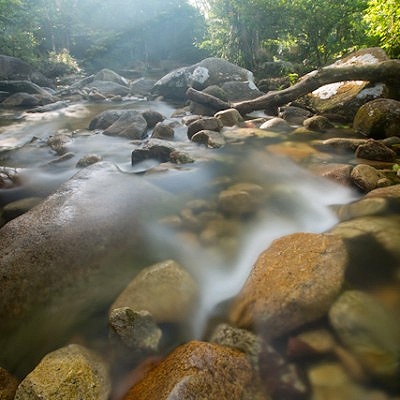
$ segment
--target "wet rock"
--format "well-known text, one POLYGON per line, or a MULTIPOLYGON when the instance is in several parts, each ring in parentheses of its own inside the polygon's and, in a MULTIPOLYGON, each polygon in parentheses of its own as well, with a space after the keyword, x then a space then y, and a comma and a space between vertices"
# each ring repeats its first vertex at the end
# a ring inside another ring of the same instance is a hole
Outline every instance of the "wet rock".
MULTIPOLYGON (((356 157, 364 159, 381 161, 392 162, 397 158, 397 154, 392 150, 381 142, 371 139, 357 147, 357 149, 355 153, 356 157)), ((399 107, 399 115, 400 113, 400 105, 399 107)))
POLYGON ((328 164, 320 164, 314 165, 308 168, 311 172, 317 175, 322 176, 329 179, 334 181, 342 185, 348 186, 352 185, 351 172, 353 168, 351 165, 345 164, 330 163, 328 164))
POLYGON ((32 107, 37 106, 40 102, 38 97, 32 94, 31 94, 19 92, 8 97, 1 103, 3 107, 32 107))
POLYGON ((147 122, 140 112, 133 110, 107 110, 96 116, 89 124, 89 130, 102 129, 105 135, 114 136, 120 136, 127 137, 131 139, 141 139, 145 136, 147 129, 147 122))
POLYGON ((200 131, 205 130, 209 130, 218 132, 221 131, 222 127, 223 127, 222 123, 218 118, 214 117, 205 117, 198 119, 190 124, 188 127, 187 135, 190 140, 194 134, 200 131))
POLYGON ((40 203, 44 199, 37 197, 28 197, 8 203, 3 209, 2 218, 7 221, 9 221, 23 214, 40 203))
POLYGON ((20 183, 20 179, 18 170, 16 169, 5 167, 0 167, 0 188, 3 189, 10 188, 14 187, 20 183))
POLYGON ((10 94, 19 93, 24 93, 40 95, 44 97, 50 97, 50 93, 43 88, 32 82, 27 80, 8 80, 4 81, 0 81, 0 91, 4 91, 10 94))
POLYGON ((14 399, 15 393, 19 384, 19 382, 16 377, 15 377, 9 373, 9 372, 4 369, 0 367, 0 399, 5 400, 12 400, 14 399))
POLYGON ((152 90, 156 81, 156 80, 145 78, 142 77, 135 80, 130 84, 130 88, 133 95, 147 96, 151 95, 152 90))
POLYGON ((221 191, 218 196, 218 207, 222 212, 230 215, 241 216, 257 212, 257 210, 261 205, 265 197, 264 192, 262 187, 256 184, 250 183, 239 183, 229 187, 225 190, 221 191))
MULTIPOLYGON (((215 112, 215 109, 205 104, 201 104, 193 101, 190 101, 189 105, 189 109, 191 114, 205 116, 214 116, 215 112)), ((211 95, 220 99, 227 102, 228 100, 227 95, 224 90, 220 87, 216 85, 210 85, 205 88, 202 92, 211 95)))
POLYGON ((343 242, 339 237, 327 234, 316 234, 298 233, 282 237, 274 241, 270 247, 260 255, 254 266, 246 283, 232 303, 229 316, 231 322, 243 328, 250 327, 263 330, 264 334, 272 338, 285 334, 296 328, 321 317, 326 313, 341 289, 344 281, 344 274, 347 261, 347 253, 343 242))
POLYGON ((59 155, 64 155, 67 151, 67 149, 65 145, 72 142, 72 138, 70 134, 60 133, 59 133, 49 137, 46 143, 49 147, 59 155))
POLYGON ((132 151, 131 160, 131 164, 134 165, 146 160, 155 160, 160 163, 171 161, 171 155, 175 150, 173 146, 167 142, 163 143, 165 141, 153 139, 142 147, 132 151))
POLYGON ((235 109, 227 109, 229 110, 225 110, 217 112, 214 116, 219 119, 220 119, 224 127, 225 126, 237 126, 241 124, 244 120, 240 113, 235 109))
POLYGON ((130 389, 124 400, 152 400, 185 399, 194 398, 199 399, 206 398, 210 400, 230 399, 234 400, 244 399, 265 400, 264 394, 258 389, 254 389, 255 376, 249 360, 245 354, 236 350, 210 343, 193 341, 177 348, 154 368, 138 383, 130 389))
POLYGON ((166 192, 131 174, 123 174, 112 163, 100 162, 83 169, 40 204, 21 216, 7 223, 0 231, 0 262, 2 294, 0 298, 0 346, 3 350, 0 356, 0 364, 9 369, 26 372, 26 368, 31 369, 32 358, 31 353, 35 348, 35 357, 40 357, 64 339, 63 335, 83 320, 88 320, 96 306, 111 303, 132 275, 133 268, 144 259, 144 250, 141 221, 146 220, 146 224, 158 217, 157 211, 153 206, 155 202, 159 205, 170 199, 166 192), (25 339, 29 331, 29 342, 25 339))
POLYGON ((115 82, 107 81, 101 81, 97 80, 87 84, 86 87, 89 91, 95 89, 105 97, 112 97, 117 95, 126 96, 130 94, 130 90, 127 86, 119 84, 115 82))
POLYGON ((392 264, 396 265, 396 260, 400 260, 400 249, 398 245, 400 238, 400 219, 397 215, 383 216, 376 215, 356 218, 348 221, 341 222, 334 226, 329 232, 340 236, 348 242, 348 248, 351 250, 353 244, 354 259, 352 265, 354 268, 356 264, 360 263, 360 280, 364 280, 368 282, 367 272, 372 275, 372 279, 378 282, 383 278, 392 264), (369 249, 368 253, 364 252, 367 247, 369 249), (365 259, 367 253, 369 258, 365 259))
POLYGON ((69 105, 69 102, 67 101, 56 101, 56 102, 48 104, 41 106, 36 107, 28 111, 30 113, 42 113, 49 112, 65 108, 69 105))
POLYGON ((354 290, 344 292, 332 306, 329 312, 329 318, 331 323, 341 340, 354 354, 359 360, 366 370, 373 376, 385 383, 398 386, 399 385, 400 369, 399 365, 400 355, 400 321, 388 310, 371 296, 363 292, 354 290))
POLYGON ((329 363, 323 363, 311 366, 308 370, 308 376, 312 389, 313 396, 312 397, 313 400, 353 400, 357 399, 370 400, 391 400, 383 391, 373 389, 369 389, 353 381, 342 366, 338 363, 331 362, 329 363))
POLYGON ((248 355, 253 365, 253 369, 259 370, 259 356, 261 352, 262 344, 261 339, 250 331, 233 327, 225 323, 224 323, 217 326, 210 338, 210 342, 215 343, 219 345, 228 347, 239 350, 248 355))
POLYGON ((355 185, 365 192, 368 192, 379 187, 380 180, 387 178, 383 173, 371 166, 364 164, 360 164, 353 168, 351 174, 351 178, 355 185))
POLYGON ((174 136, 174 129, 169 125, 165 124, 161 122, 158 122, 155 126, 151 135, 151 138, 165 139, 168 140, 172 139, 174 136))
POLYGON ((298 335, 289 338, 287 349, 287 354, 289 358, 299 358, 332 353, 337 345, 332 333, 325 329, 317 329, 303 332, 298 335))
POLYGON ((338 215, 341 221, 362 217, 373 215, 384 215, 390 212, 391 205, 389 201, 383 197, 365 197, 360 200, 349 204, 342 205, 334 209, 337 215, 338 215))
POLYGON ((46 355, 35 369, 22 381, 17 390, 15 400, 30 400, 35 398, 61 400, 68 399, 89 399, 108 400, 111 390, 111 384, 108 369, 102 359, 95 353, 79 345, 71 344, 46 355))
POLYGON ((375 197, 396 198, 400 198, 400 184, 396 184, 398 185, 393 185, 386 187, 384 187, 373 190, 366 194, 367 197, 375 197))
POLYGON ((356 131, 375 139, 382 139, 394 136, 400 136, 400 101, 389 99, 376 99, 365 104, 359 109, 354 118, 353 127, 356 131))
POLYGON ((318 115, 305 119, 303 122, 304 127, 313 131, 322 132, 333 128, 334 126, 329 120, 329 119, 323 116, 318 115))
POLYGON ((164 116, 160 113, 156 111, 152 110, 145 110, 142 114, 147 123, 148 128, 154 128, 157 124, 158 123, 164 121, 164 116))
POLYGON ((125 78, 113 71, 109 69, 103 69, 96 73, 94 77, 94 81, 108 81, 117 83, 120 85, 124 86, 128 86, 128 82, 125 78))
POLYGON ((338 138, 331 138, 318 143, 318 148, 322 150, 330 151, 334 151, 340 154, 343 153, 350 153, 355 152, 358 147, 366 143, 366 139, 338 138))
POLYGON ((291 399, 295 400, 307 398, 308 388, 304 380, 301 376, 300 370, 293 363, 289 363, 270 345, 264 343, 259 356, 259 368, 261 381, 265 389, 266 393, 270 394, 273 399, 291 399))
POLYGON ((261 129, 252 127, 254 128, 236 128, 232 130, 227 130, 222 132, 227 142, 231 143, 242 142, 245 140, 252 138, 268 138, 273 140, 277 140, 282 139, 282 134, 275 132, 268 131, 261 129))
POLYGON ((88 99, 91 101, 96 102, 102 102, 108 99, 107 98, 107 97, 100 92, 97 88, 93 88, 89 91, 88 95, 88 99))
POLYGON ((253 81, 249 81, 242 82, 236 81, 230 81, 226 82, 221 85, 222 90, 224 91, 228 100, 233 102, 237 101, 242 101, 256 98, 264 94, 264 93, 259 90, 255 85, 253 81))
POLYGON ((222 133, 210 130, 202 130, 198 132, 197 132, 191 137, 191 141, 195 143, 203 144, 210 148, 219 148, 224 146, 226 142, 222 133))
POLYGON ((200 62, 191 66, 178 69, 171 72, 155 83, 154 88, 154 92, 160 95, 170 98, 185 99, 185 93, 189 87, 193 87, 198 90, 202 90, 211 85, 216 85, 221 87, 224 82, 235 81, 240 81, 245 82, 251 87, 255 87, 253 74, 249 71, 220 58, 206 58, 200 62))
POLYGON ((186 270, 174 261, 168 260, 146 268, 137 275, 115 301, 110 308, 110 324, 113 332, 117 334, 128 347, 143 351, 156 350, 161 338, 161 331, 158 325, 167 324, 184 324, 192 312, 197 300, 198 292, 197 284, 186 270))
POLYGON ((80 168, 84 168, 95 163, 102 161, 102 157, 95 154, 88 154, 80 158, 76 164, 76 167, 80 168))
MULTIPOLYGON (((385 85, 378 83, 371 84, 366 81, 347 81, 343 82, 337 82, 322 86, 305 97, 306 103, 312 108, 323 114, 334 114, 348 121, 352 121, 358 110, 361 106, 369 101, 380 97, 384 97, 387 91, 385 85)), ((328 66, 337 68, 355 65, 361 66, 362 65, 375 64, 389 59, 383 50, 379 48, 361 49, 328 66)))
POLYGON ((304 121, 312 116, 311 112, 303 108, 294 106, 288 106, 283 108, 279 114, 279 118, 280 117, 285 120, 288 124, 298 125, 302 125, 304 121))
POLYGON ((288 133, 292 131, 293 129, 284 119, 276 117, 269 120, 263 123, 260 127, 260 129, 265 130, 282 133, 288 133))

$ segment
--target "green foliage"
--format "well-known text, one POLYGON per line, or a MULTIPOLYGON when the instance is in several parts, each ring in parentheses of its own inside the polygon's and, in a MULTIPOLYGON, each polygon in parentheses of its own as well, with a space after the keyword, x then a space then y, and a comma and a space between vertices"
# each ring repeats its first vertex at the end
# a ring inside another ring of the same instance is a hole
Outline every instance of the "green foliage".
POLYGON ((210 2, 211 7, 207 38, 203 41, 202 46, 207 48, 215 54, 241 64, 249 68, 253 68, 262 60, 284 59, 296 62, 305 62, 311 67, 319 67, 357 45, 364 44, 366 39, 364 26, 362 22, 362 13, 366 6, 366 0, 344 0, 337 2, 325 0, 214 0, 210 2))
POLYGON ((397 0, 388 0, 384 1, 380 0, 368 0, 368 6, 365 12, 364 19, 368 24, 369 28, 369 34, 376 40, 376 44, 384 48, 388 55, 394 58, 400 58, 400 2, 397 0))

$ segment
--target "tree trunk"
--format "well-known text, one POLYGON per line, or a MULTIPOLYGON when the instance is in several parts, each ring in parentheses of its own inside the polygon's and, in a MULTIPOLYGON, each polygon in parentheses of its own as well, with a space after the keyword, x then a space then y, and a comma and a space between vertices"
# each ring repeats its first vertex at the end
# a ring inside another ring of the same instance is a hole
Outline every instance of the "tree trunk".
POLYGON ((258 110, 271 110, 295 100, 327 84, 344 81, 355 80, 359 80, 373 82, 382 82, 386 84, 391 88, 393 93, 399 96, 400 90, 400 60, 389 60, 374 64, 346 67, 327 67, 313 71, 301 78, 299 82, 289 88, 278 91, 270 92, 254 99, 233 103, 227 103, 213 96, 199 92, 191 88, 186 92, 189 99, 216 109, 216 111, 229 108, 235 108, 243 115, 258 110))

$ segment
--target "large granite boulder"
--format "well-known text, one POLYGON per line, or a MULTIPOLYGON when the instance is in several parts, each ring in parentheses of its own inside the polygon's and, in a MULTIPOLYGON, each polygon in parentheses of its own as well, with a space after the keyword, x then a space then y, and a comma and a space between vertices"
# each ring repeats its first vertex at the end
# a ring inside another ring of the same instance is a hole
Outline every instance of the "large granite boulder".
POLYGON ((105 81, 114 82, 120 85, 124 86, 128 86, 129 83, 127 79, 113 71, 109 69, 103 69, 96 73, 94 77, 94 81, 105 81))
POLYGON ((162 206, 169 197, 160 189, 133 175, 121 173, 115 165, 104 162, 100 162, 82 170, 39 205, 3 226, 0 232, 0 285, 2 292, 0 299, 0 364, 11 370, 17 368, 24 371, 62 340, 71 328, 88 319, 96 308, 103 305, 106 309, 129 281, 134 271, 154 260, 145 257, 145 228, 141 221, 148 224, 159 215, 153 203, 162 206))
POLYGON ((240 67, 220 58, 207 58, 198 63, 191 66, 178 69, 171 72, 163 77, 155 83, 153 91, 158 94, 168 98, 185 99, 186 90, 190 87, 200 90, 204 89, 209 86, 216 85, 221 87, 224 83, 233 81, 240 82, 245 82, 251 90, 258 91, 254 82, 254 78, 252 72, 246 69, 240 67))
POLYGON ((275 240, 269 248, 261 254, 255 264, 245 285, 232 303, 229 317, 232 323, 243 328, 251 328, 262 331, 266 335, 271 338, 277 337, 325 315, 341 290, 343 285, 346 265, 348 259, 344 244, 338 236, 322 234, 295 233, 275 240))
MULTIPOLYGON (((387 90, 386 86, 381 83, 375 83, 371 84, 367 81, 346 81, 332 83, 321 87, 306 96, 306 100, 307 104, 320 113, 331 114, 336 114, 336 116, 351 122, 358 109, 364 104, 374 99, 386 96, 387 90)), ((329 66, 337 68, 375 64, 389 59, 383 50, 379 48, 370 48, 368 49, 363 49, 351 54, 329 66)))

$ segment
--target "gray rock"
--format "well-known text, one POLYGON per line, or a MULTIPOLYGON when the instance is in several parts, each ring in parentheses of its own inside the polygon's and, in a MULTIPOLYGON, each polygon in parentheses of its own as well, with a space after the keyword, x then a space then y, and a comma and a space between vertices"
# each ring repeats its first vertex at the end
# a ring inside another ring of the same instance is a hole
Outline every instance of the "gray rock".
POLYGON ((8 97, 2 102, 2 106, 11 108, 14 107, 32 107, 37 106, 40 102, 39 98, 36 95, 20 92, 16 93, 15 93, 8 97))
POLYGON ((303 121, 303 124, 306 128, 314 131, 323 132, 334 127, 332 123, 326 117, 317 115, 319 116, 313 116, 303 121))
POLYGON ((202 130, 198 132, 197 132, 191 137, 191 141, 195 143, 203 144, 210 148, 219 148, 224 146, 226 142, 222 133, 209 130, 202 130))
POLYGON ((164 139, 169 140, 173 138, 174 136, 174 129, 170 126, 161 122, 158 122, 155 126, 151 135, 152 138, 164 139))
POLYGON ((332 306, 329 312, 329 318, 331 323, 341 340, 354 354, 370 374, 384 382, 398 386, 400 382, 398 379, 400 375, 400 321, 388 310, 380 303, 371 296, 364 292, 352 290, 344 292, 332 306))
POLYGON ((220 58, 207 58, 198 63, 191 66, 178 69, 171 72, 155 83, 154 88, 155 92, 163 96, 173 98, 184 99, 186 91, 190 86, 196 89, 201 90, 211 85, 215 85, 220 86, 224 83, 230 81, 238 81, 247 82, 250 88, 256 89, 253 74, 249 71, 220 58))
POLYGON ((94 77, 94 81, 105 81, 114 82, 120 85, 124 86, 128 86, 128 82, 125 78, 113 71, 109 69, 101 69, 94 77))
POLYGON ((240 113, 235 109, 227 109, 229 110, 225 110, 217 112, 214 116, 220 120, 221 120, 223 126, 236 126, 244 122, 244 120, 240 113))
POLYGON ((270 131, 282 133, 288 133, 292 131, 293 131, 293 127, 287 122, 284 119, 276 117, 269 120, 260 125, 260 129, 270 131))
POLYGON ((31 94, 38 94, 44 96, 50 96, 51 94, 47 91, 41 87, 30 81, 25 80, 19 81, 21 80, 9 80, 7 81, 0 81, 0 91, 4 91, 12 94, 21 92, 31 94))
POLYGON ((394 136, 400 136, 400 101, 392 99, 376 99, 365 104, 361 107, 359 109, 355 115, 353 122, 353 126, 356 131, 374 139, 381 139, 394 136))
POLYGON ((106 110, 95 117, 89 124, 89 130, 100 129, 104 129, 103 134, 111 136, 123 136, 132 139, 141 139, 145 136, 147 129, 147 124, 146 120, 141 113, 135 110, 106 110))
POLYGON ((86 167, 95 163, 102 161, 102 157, 95 154, 88 154, 79 159, 76 165, 77 167, 82 168, 86 167))
POLYGON ((18 200, 17 200, 7 204, 8 205, 4 206, 2 216, 4 220, 9 221, 23 214, 40 203, 44 199, 36 197, 30 197, 18 200))
POLYGON ((223 127, 222 123, 219 118, 213 117, 203 117, 189 124, 188 128, 187 135, 190 140, 194 134, 202 130, 208 130, 220 132, 223 127))
POLYGON ((110 97, 118 95, 125 96, 129 94, 130 94, 130 89, 126 86, 124 86, 118 83, 109 81, 101 81, 97 80, 87 84, 86 87, 90 90, 95 89, 99 92, 106 97, 110 97))
POLYGON ((145 119, 149 128, 153 128, 159 122, 160 122, 164 121, 165 117, 160 113, 156 111, 152 110, 147 110, 143 112, 142 111, 142 115, 145 119))
POLYGON ((134 95, 146 96, 151 95, 151 93, 156 82, 156 80, 149 79, 145 78, 141 78, 134 80, 130 85, 131 93, 134 95))
POLYGON ((118 168, 109 163, 100 162, 82 170, 39 205, 3 226, 0 232, 0 271, 0 285, 2 289, 0 300, 0 334, 0 363, 8 368, 29 368, 31 361, 26 355, 34 348, 37 357, 50 350, 65 334, 82 320, 87 320, 97 305, 110 304, 131 277, 133 271, 145 260, 144 229, 141 221, 151 222, 159 214, 152 204, 164 204, 171 197, 160 189, 133 175, 120 173, 118 168))
POLYGON ((74 399, 81 399, 104 400, 110 399, 111 385, 108 368, 100 357, 95 353, 79 345, 71 344, 46 355, 39 364, 21 383, 18 388, 14 400, 49 399, 57 400, 74 399))
MULTIPOLYGON (((356 157, 365 159, 378 161, 393 162, 397 157, 396 152, 391 149, 387 146, 380 142, 372 139, 368 139, 366 143, 359 145, 355 153, 356 157)), ((400 101, 399 103, 399 112, 400 110, 400 101)))
POLYGON ((360 164, 353 168, 351 173, 351 177, 356 186, 357 186, 366 193, 378 187, 380 180, 387 177, 381 172, 373 167, 369 165, 364 164, 360 164))
POLYGON ((113 332, 119 336, 125 344, 137 350, 145 351, 157 349, 161 336, 161 331, 158 325, 167 324, 185 324, 193 311, 198 297, 198 288, 196 283, 189 273, 180 265, 171 259, 145 268, 137 275, 115 301, 110 308, 109 319, 113 332))
POLYGON ((264 93, 259 90, 256 86, 252 80, 250 81, 244 81, 246 82, 238 81, 231 81, 223 83, 221 87, 225 93, 228 101, 240 101, 252 99, 256 98, 264 94, 264 93))

